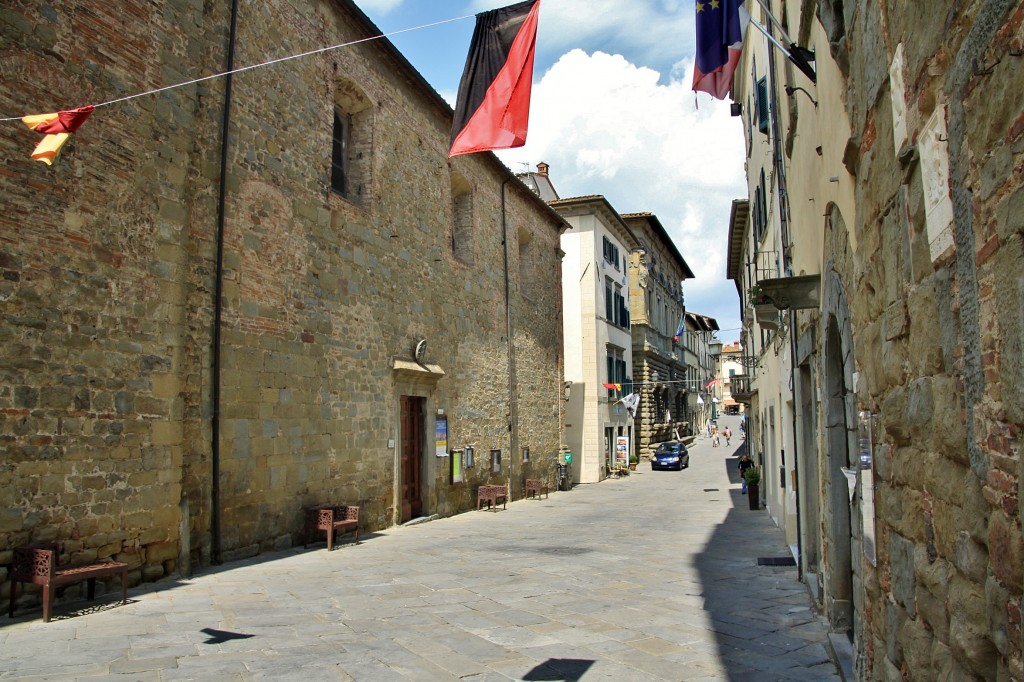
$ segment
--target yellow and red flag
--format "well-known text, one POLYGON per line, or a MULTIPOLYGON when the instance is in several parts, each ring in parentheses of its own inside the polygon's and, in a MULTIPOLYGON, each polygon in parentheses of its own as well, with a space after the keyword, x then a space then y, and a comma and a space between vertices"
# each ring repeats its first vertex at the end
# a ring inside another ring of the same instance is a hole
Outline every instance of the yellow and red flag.
POLYGON ((32 158, 51 165, 70 135, 80 127, 94 110, 94 106, 86 106, 77 109, 52 113, 26 116, 22 118, 23 123, 31 129, 45 135, 33 151, 32 158))

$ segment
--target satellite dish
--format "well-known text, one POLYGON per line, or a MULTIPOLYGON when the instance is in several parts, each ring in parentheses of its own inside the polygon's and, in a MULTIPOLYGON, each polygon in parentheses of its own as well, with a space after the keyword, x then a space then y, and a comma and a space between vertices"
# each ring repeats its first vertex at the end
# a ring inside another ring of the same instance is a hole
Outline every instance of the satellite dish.
POLYGON ((417 363, 422 363, 425 357, 427 343, 426 339, 422 339, 416 344, 414 352, 414 358, 417 363))

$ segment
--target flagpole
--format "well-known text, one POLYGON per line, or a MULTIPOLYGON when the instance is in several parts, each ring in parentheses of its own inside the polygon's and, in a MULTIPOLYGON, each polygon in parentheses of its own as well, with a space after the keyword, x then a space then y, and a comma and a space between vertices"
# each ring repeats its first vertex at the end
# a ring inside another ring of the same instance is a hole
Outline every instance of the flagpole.
MULTIPOLYGON (((795 44, 785 29, 774 15, 769 6, 765 4, 764 0, 757 0, 758 3, 766 13, 771 22, 779 29, 782 34, 782 36, 789 44, 795 44)), ((751 18, 752 23, 757 23, 752 20, 751 18)))
POLYGON ((793 58, 790 52, 776 39, 767 31, 767 29, 751 17, 750 24, 752 25, 762 32, 764 36, 784 54, 788 59, 792 60, 793 58))

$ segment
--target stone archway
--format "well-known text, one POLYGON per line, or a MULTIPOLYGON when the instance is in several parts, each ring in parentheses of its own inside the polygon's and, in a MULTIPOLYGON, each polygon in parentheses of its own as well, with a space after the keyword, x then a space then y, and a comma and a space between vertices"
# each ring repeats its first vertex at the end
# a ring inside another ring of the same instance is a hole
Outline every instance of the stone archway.
POLYGON ((856 368, 851 317, 843 274, 851 271, 850 236, 844 219, 837 206, 832 204, 827 212, 825 249, 826 259, 822 283, 822 315, 819 329, 821 342, 821 424, 824 450, 821 470, 822 598, 826 615, 833 630, 847 634, 855 644, 862 639, 864 630, 863 577, 861 540, 863 524, 859 500, 851 480, 855 481, 858 470, 857 443, 857 418, 854 379, 856 368))
POLYGON ((848 482, 844 469, 849 470, 850 449, 848 435, 852 422, 849 418, 847 406, 849 383, 844 360, 848 346, 844 343, 839 321, 835 315, 829 314, 825 319, 824 341, 823 412, 826 461, 824 465, 824 521, 825 533, 824 600, 826 613, 834 630, 852 633, 854 621, 853 586, 854 582, 852 513, 848 482))

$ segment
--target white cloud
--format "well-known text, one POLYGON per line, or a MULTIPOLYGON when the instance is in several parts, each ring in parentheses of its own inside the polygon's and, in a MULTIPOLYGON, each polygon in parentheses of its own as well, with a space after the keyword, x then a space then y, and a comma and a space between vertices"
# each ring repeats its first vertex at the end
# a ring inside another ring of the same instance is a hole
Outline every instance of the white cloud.
MULTIPOLYGON (((538 51, 559 53, 583 45, 634 55, 636 61, 667 71, 670 66, 683 56, 694 55, 694 31, 695 15, 692 2, 677 0, 629 0, 546 0, 542 3, 538 31, 538 51)), ((508 0, 474 0, 471 7, 474 13, 510 4, 508 0)))
POLYGON ((376 12, 383 14, 387 14, 402 4, 404 0, 359 0, 359 5, 363 11, 371 13, 376 12))
MULTIPOLYGON (((738 308, 733 284, 725 280, 729 212, 732 199, 746 196, 743 136, 738 119, 730 116, 728 104, 700 95, 699 103, 691 88, 692 62, 677 62, 664 83, 659 72, 630 63, 622 56, 596 52, 591 55, 577 49, 564 54, 534 85, 528 146, 498 154, 516 172, 542 161, 550 163, 553 186, 564 197, 603 193, 620 213, 649 211, 657 215, 697 278, 684 285, 689 310, 716 317, 722 329, 738 327, 738 308)), ((726 341, 736 334, 724 333, 726 341)))

